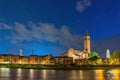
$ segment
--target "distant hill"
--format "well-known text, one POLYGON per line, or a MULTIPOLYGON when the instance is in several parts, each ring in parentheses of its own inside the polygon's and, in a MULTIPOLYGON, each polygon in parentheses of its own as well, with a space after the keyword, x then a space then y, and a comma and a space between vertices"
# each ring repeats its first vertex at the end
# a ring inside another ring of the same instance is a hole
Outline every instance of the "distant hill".
POLYGON ((96 51, 103 57, 105 57, 106 50, 109 49, 111 54, 112 54, 114 50, 120 50, 120 35, 113 35, 115 36, 108 37, 101 40, 99 40, 91 42, 91 45, 92 49, 91 47, 92 51, 96 51))

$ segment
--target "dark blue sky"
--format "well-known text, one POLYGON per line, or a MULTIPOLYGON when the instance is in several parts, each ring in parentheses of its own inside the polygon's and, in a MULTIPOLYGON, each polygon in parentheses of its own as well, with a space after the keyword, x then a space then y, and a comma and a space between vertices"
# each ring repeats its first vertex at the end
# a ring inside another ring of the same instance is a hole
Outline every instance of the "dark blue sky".
POLYGON ((73 48, 82 50, 83 48, 83 37, 85 33, 86 29, 87 29, 93 41, 97 40, 101 40, 103 39, 111 36, 120 34, 120 0, 58 0, 8 0, 1 0, 0 3, 0 53, 7 53, 18 54, 20 48, 22 48, 24 53, 24 55, 29 55, 31 54, 33 49, 36 50, 34 54, 40 55, 49 54, 58 55, 58 54, 66 52, 68 48, 73 47, 73 48))

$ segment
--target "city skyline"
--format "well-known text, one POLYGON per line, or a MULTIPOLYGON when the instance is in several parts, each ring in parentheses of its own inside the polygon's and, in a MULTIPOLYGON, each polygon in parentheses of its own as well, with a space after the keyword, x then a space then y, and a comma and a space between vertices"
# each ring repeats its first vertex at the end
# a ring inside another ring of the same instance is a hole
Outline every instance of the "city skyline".
POLYGON ((102 0, 98 1, 92 0, 68 0, 70 1, 64 0, 60 1, 52 0, 53 1, 47 0, 29 0, 29 2, 26 0, 16 0, 8 1, 10 0, 6 0, 4 1, 0 1, 0 49, 0 53, 19 53, 19 49, 23 49, 23 55, 28 55, 32 54, 32 50, 34 50, 34 54, 39 55, 45 55, 47 54, 58 55, 65 52, 70 48, 74 48, 76 49, 83 50, 83 37, 87 29, 91 37, 91 41, 92 51, 96 51, 102 55, 103 56, 105 56, 106 51, 108 48, 112 52, 115 50, 120 50, 119 42, 120 38, 120 31, 119 33, 120 25, 120 4, 119 6, 120 1, 118 0, 112 1, 114 0, 102 0))

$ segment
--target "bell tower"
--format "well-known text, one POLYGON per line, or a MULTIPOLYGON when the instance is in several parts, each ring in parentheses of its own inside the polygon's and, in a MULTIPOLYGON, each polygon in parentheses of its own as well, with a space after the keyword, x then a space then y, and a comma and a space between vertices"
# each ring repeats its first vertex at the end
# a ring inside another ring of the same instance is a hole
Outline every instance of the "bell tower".
POLYGON ((22 56, 22 49, 20 49, 19 57, 20 56, 22 56))
POLYGON ((90 37, 87 31, 86 32, 86 33, 84 37, 84 51, 88 53, 89 55, 90 53, 90 37))

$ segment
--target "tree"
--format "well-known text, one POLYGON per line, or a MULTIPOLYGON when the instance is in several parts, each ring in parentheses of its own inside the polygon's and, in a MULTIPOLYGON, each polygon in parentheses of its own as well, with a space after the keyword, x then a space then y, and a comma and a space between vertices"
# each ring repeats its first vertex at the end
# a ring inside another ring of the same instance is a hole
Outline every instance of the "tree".
POLYGON ((120 63, 120 51, 114 51, 111 57, 110 58, 114 61, 120 63))
POLYGON ((89 60, 94 61, 96 61, 99 57, 100 59, 100 57, 97 52, 91 52, 89 56, 89 60))
POLYGON ((120 57, 120 51, 114 51, 111 57, 111 59, 119 59, 120 57))

